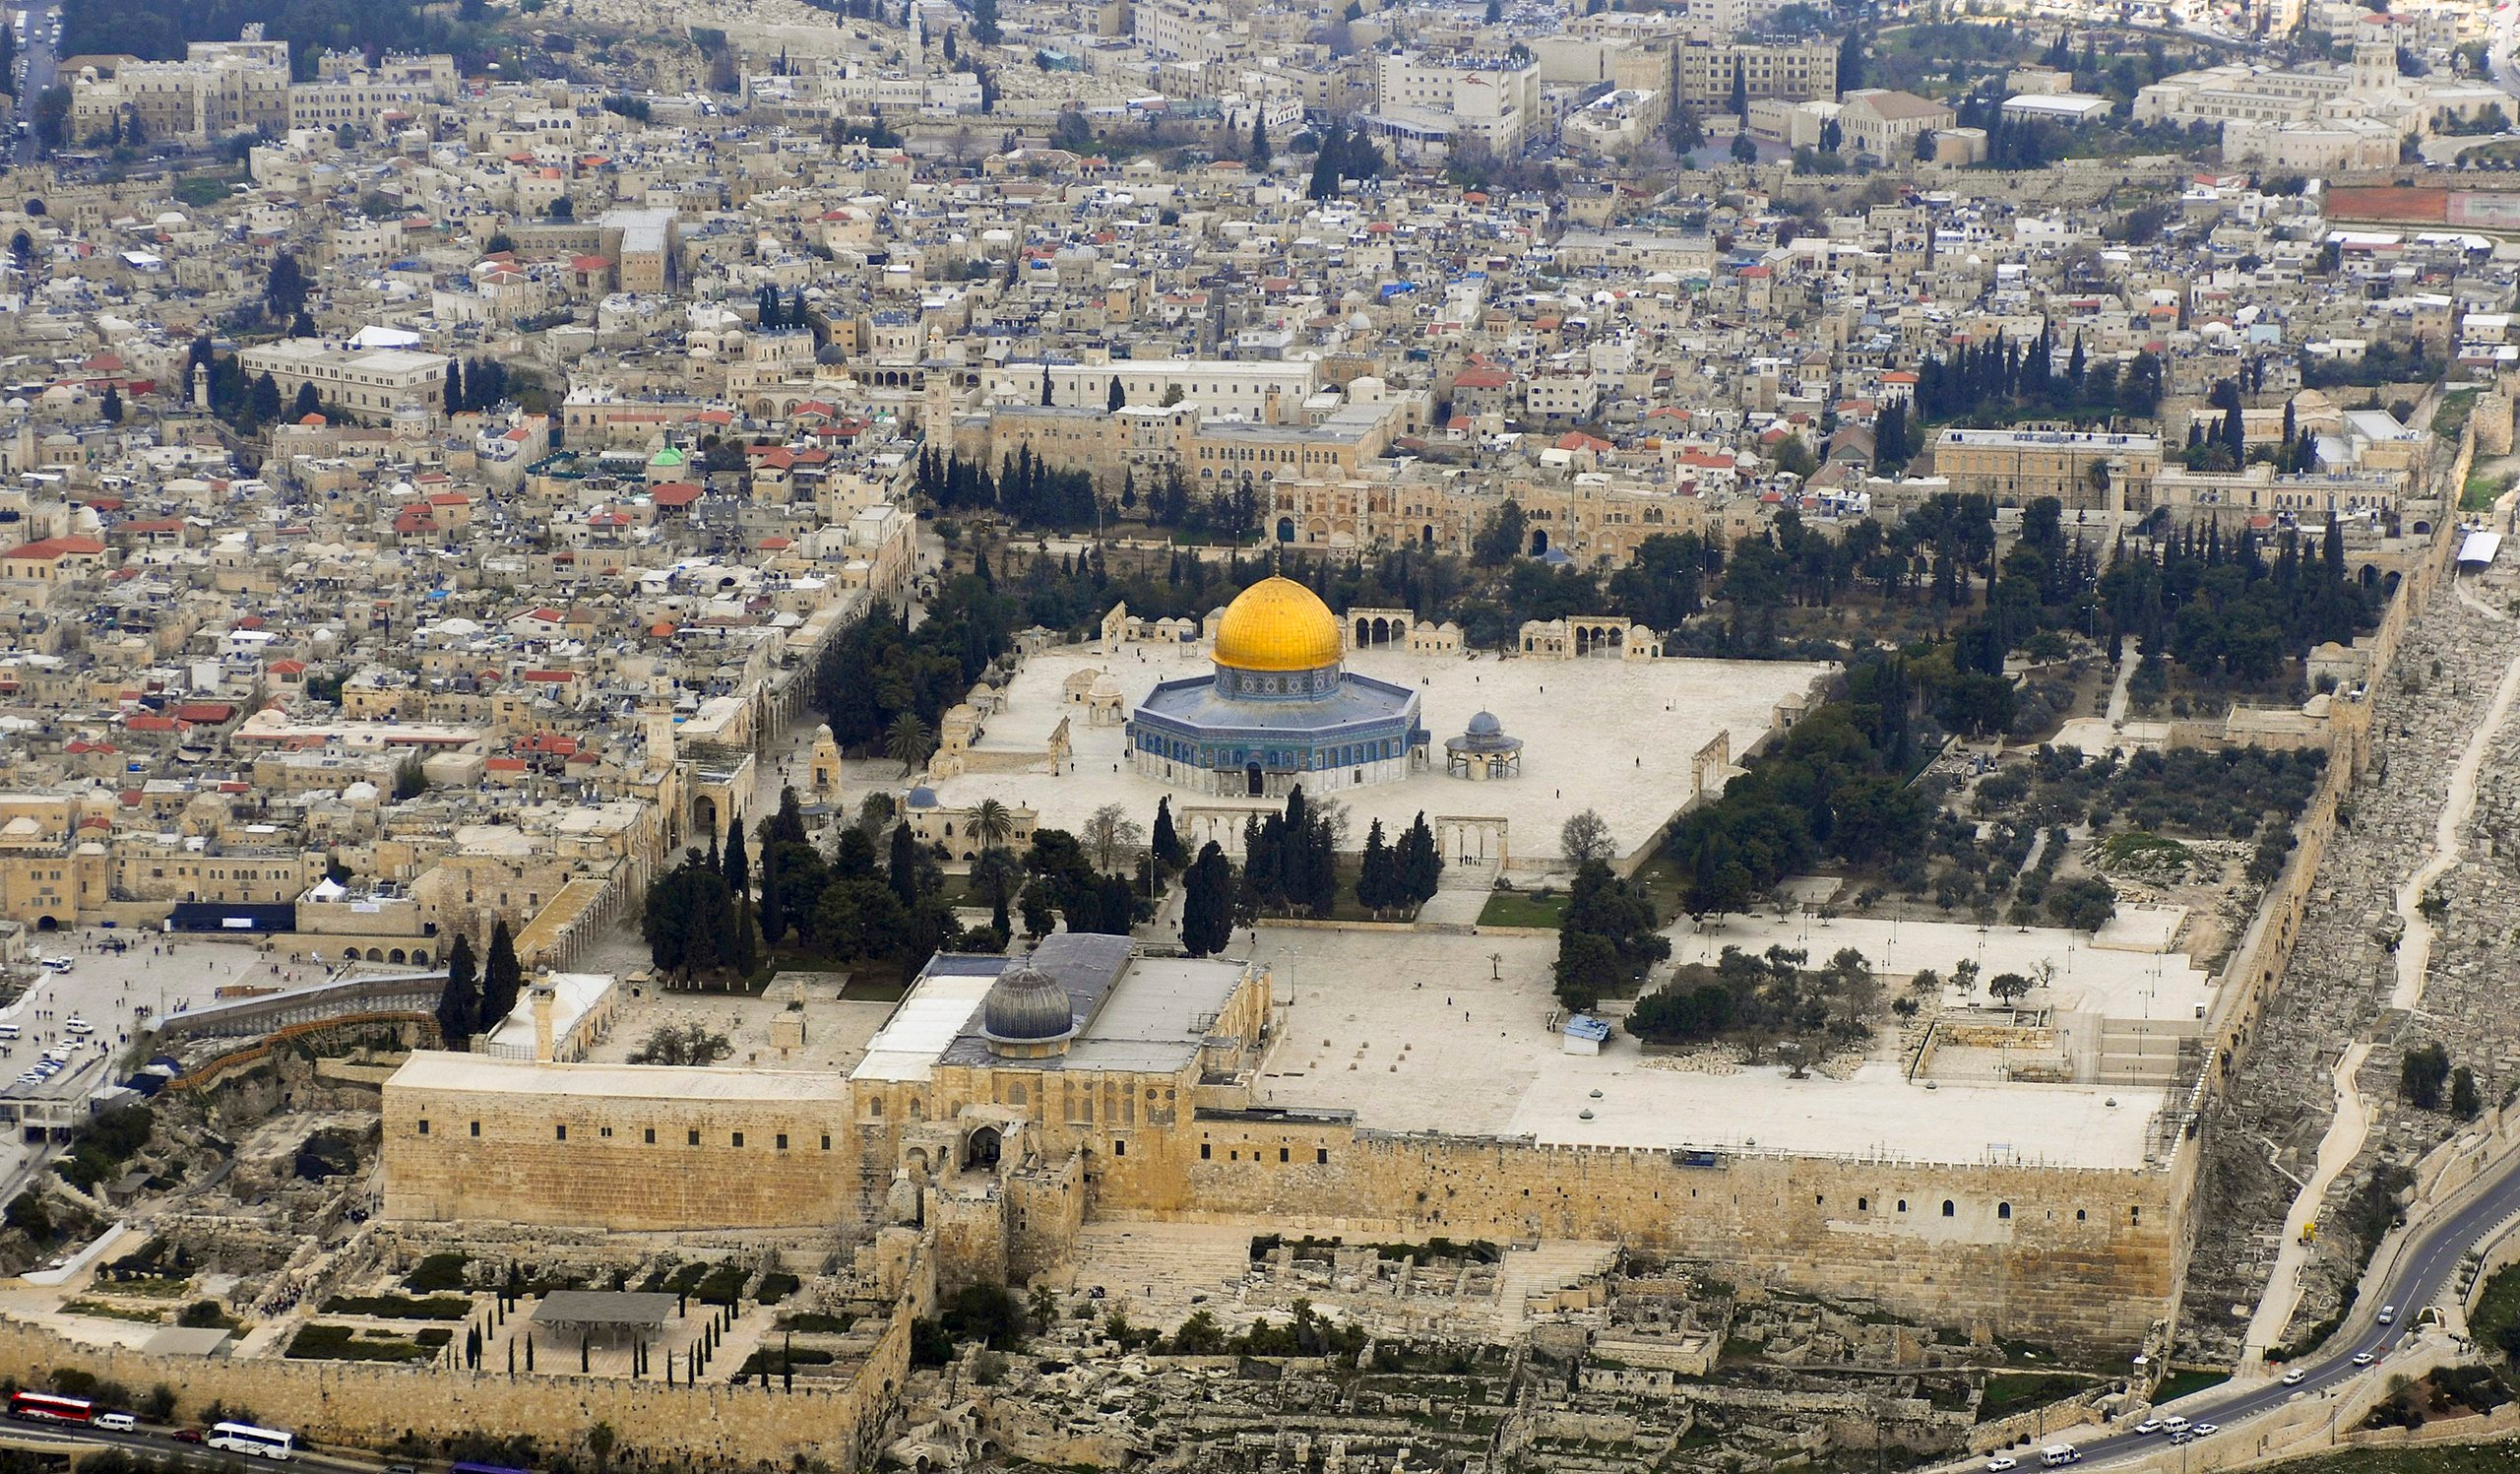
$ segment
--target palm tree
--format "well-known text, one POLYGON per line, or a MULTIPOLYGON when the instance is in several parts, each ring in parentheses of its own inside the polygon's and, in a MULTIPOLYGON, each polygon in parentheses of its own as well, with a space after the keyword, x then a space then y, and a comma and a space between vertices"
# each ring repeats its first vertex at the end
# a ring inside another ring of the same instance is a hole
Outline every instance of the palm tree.
POLYGON ((970 830, 979 841, 983 849, 1004 846, 1011 836, 1013 824, 1011 813, 1001 801, 991 798, 980 801, 973 809, 970 820, 970 830))
POLYGON ((886 753, 903 764, 903 775, 905 779, 934 751, 934 736, 915 713, 905 711, 896 717, 886 734, 886 753))

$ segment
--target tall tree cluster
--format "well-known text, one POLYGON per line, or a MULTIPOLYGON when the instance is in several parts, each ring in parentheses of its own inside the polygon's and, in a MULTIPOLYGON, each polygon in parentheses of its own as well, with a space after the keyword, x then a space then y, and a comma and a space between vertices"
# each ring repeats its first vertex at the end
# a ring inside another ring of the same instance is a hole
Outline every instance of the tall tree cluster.
POLYGON ((936 731, 941 717, 1010 645, 1018 608, 977 575, 963 575, 950 581, 915 631, 904 628, 902 617, 889 604, 880 602, 829 647, 817 673, 819 702, 838 742, 863 748, 889 734, 901 714, 914 714, 929 733, 936 731))
POLYGON ((1291 790, 1282 812, 1246 818, 1241 894, 1236 905, 1238 914, 1249 917, 1302 913, 1315 918, 1329 918, 1337 903, 1336 835, 1331 817, 1315 808, 1299 785, 1291 790))
POLYGON ((2122 544, 2098 588, 2112 637, 2134 636, 2148 653, 2166 653, 2198 676, 2247 685, 2271 681, 2317 643, 2350 641, 2375 620, 2374 597, 2347 575, 2341 528, 2330 523, 2316 550, 2306 548, 2299 533, 2287 528, 2270 541, 2249 528, 2228 538, 2210 521, 2203 529, 2174 530, 2158 539, 2122 544))
POLYGON ((2026 345, 2014 343, 2003 334, 1925 358, 1920 365, 1914 412, 1919 421, 1932 423, 1984 418, 2004 418, 2026 414, 2104 418, 2113 416, 2147 418, 2157 416, 2163 391, 2163 370, 2159 358, 2148 351, 2139 352, 2122 374, 2113 359, 2092 364, 2078 334, 2059 372, 2053 329, 2048 327, 2026 345))
POLYGON ((1093 477, 1088 471, 1055 469, 1034 455, 1028 443, 1002 462, 999 474, 991 475, 984 466, 968 462, 957 454, 938 455, 932 447, 922 449, 914 468, 914 487, 943 510, 993 510, 1022 526, 1073 530, 1094 526, 1099 506, 1093 477))
POLYGON ((1564 1006, 1578 1011, 1595 1007, 1604 993, 1642 980, 1651 967, 1670 954, 1670 941, 1660 933, 1656 909, 1643 884, 1616 876, 1606 862, 1594 860, 1579 865, 1561 922, 1558 952, 1552 968, 1557 997, 1564 1006))
POLYGON ((1829 856, 1859 865, 1922 845, 1933 817, 1932 806, 1906 782, 1917 759, 1912 708, 1918 696, 1904 657, 1860 661, 1848 673, 1849 699, 1827 705, 1792 728, 1773 751, 1732 781, 1716 801, 1692 810, 1675 826, 1667 847, 1684 876, 1683 907, 1693 917, 1738 912, 1778 880, 1829 856))
POLYGON ((1434 896, 1444 865, 1422 809, 1395 843, 1386 843, 1380 819, 1371 824, 1362 854, 1355 888, 1357 902, 1377 915, 1416 908, 1434 896))
POLYGON ((509 396, 509 373, 505 365, 495 358, 475 357, 462 362, 451 357, 447 365, 443 395, 446 411, 450 414, 484 411, 494 408, 509 396))

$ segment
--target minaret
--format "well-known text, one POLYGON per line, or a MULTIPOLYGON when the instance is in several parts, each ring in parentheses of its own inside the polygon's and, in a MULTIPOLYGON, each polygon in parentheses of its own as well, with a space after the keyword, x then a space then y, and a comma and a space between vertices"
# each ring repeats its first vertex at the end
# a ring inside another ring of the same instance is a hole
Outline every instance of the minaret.
POLYGON ((675 759, 675 737, 671 703, 663 694, 653 693, 642 700, 640 715, 648 771, 656 772, 670 768, 675 759))
POLYGON ((197 411, 208 413, 211 408, 209 371, 207 363, 196 363, 193 368, 191 379, 194 406, 197 411))

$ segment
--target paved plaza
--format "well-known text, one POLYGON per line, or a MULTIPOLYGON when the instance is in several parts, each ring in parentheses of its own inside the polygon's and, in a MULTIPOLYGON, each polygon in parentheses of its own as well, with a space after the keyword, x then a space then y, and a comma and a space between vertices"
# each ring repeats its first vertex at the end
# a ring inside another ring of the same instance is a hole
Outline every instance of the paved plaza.
MULTIPOLYGON (((1432 749, 1429 769, 1403 782, 1343 790, 1337 797, 1350 807, 1352 849, 1377 817, 1390 834, 1424 813, 1502 818, 1509 864, 1546 868, 1558 859, 1558 830, 1566 817, 1587 807, 1602 813, 1621 854, 1633 852, 1695 795, 1694 755, 1720 732, 1729 733, 1735 760, 1774 726, 1779 707, 1811 693, 1835 669, 1823 664, 1778 662, 1553 660, 1414 655, 1383 647, 1351 653, 1345 664, 1354 673, 1418 689, 1432 749), (1525 743, 1520 778, 1474 782, 1445 775, 1443 745, 1483 709, 1525 743)), ((1006 692, 1007 709, 987 719, 972 767, 985 769, 1043 751, 1061 720, 1069 721, 1070 771, 1049 777, 1038 759, 1015 771, 975 771, 935 784, 941 803, 964 807, 988 798, 1035 806, 1043 825, 1076 830, 1097 807, 1117 801, 1143 824, 1167 794, 1175 807, 1256 807, 1255 801, 1190 794, 1132 772, 1121 726, 1089 726, 1085 708, 1062 700, 1063 683, 1078 671, 1108 670, 1132 711, 1159 680, 1203 675, 1212 669, 1206 646, 1140 645, 1106 655, 1090 646, 1058 648, 1030 656, 1006 692)), ((850 766, 850 786, 900 786, 899 764, 874 759, 850 766)))
POLYGON ((2085 1167, 2128 1167, 2143 1161, 2149 1120, 2164 1098, 2159 1090, 2075 1085, 1909 1083, 1890 1057, 1865 1062, 1850 1079, 1793 1078, 1780 1066, 1755 1066, 1728 1074, 1684 1069, 1643 1056, 1636 1041, 1617 1030, 1598 1057, 1568 1056, 1550 1022, 1558 1013, 1548 983, 1555 938, 1339 932, 1262 926, 1249 951, 1272 966, 1277 995, 1290 1000, 1257 1088, 1263 1104, 1352 1109, 1366 1128, 1470 1135, 1527 1135, 1544 1143, 1660 1148, 1690 1146, 1967 1163, 1994 1160, 2085 1167))

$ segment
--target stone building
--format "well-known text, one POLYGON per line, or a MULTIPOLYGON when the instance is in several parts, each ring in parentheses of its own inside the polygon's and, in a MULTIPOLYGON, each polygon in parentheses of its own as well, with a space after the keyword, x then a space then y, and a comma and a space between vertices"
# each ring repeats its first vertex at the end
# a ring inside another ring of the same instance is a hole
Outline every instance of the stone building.
POLYGON ((1947 428, 1932 442, 1932 470, 1955 493, 1986 495, 1998 506, 2018 507, 2042 497, 2056 497, 2067 511, 2146 512, 2152 506, 2162 464, 2162 445, 2158 436, 2132 433, 1947 428))

